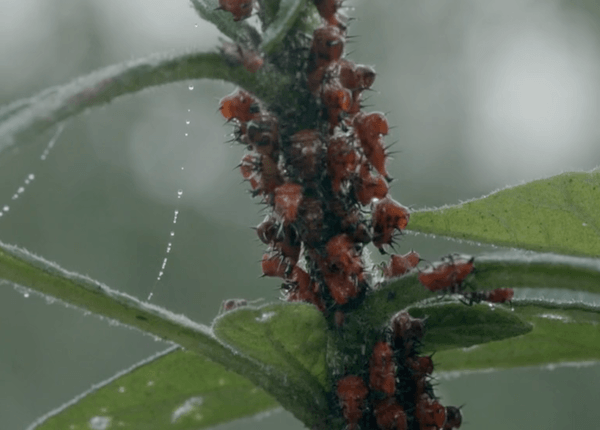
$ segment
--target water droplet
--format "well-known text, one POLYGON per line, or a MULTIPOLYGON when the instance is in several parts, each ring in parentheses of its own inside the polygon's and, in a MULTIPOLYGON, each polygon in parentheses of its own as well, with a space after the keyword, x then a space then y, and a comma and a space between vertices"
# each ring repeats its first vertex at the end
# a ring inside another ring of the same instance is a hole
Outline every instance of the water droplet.
POLYGON ((194 86, 193 85, 189 85, 188 88, 190 91, 194 90, 194 86))
POLYGON ((17 193, 21 194, 22 193, 26 190, 25 189, 24 187, 19 187, 17 191, 17 193))
POLYGON ((587 223, 582 223, 582 226, 585 226, 583 227, 587 226, 587 223))
POLYGON ((3 208, 4 213, 5 212, 8 212, 10 210, 9 206, 5 205, 3 208))
POLYGON ((183 194, 183 190, 181 189, 180 188, 177 192, 178 198, 180 198, 183 194))
POLYGON ((171 237, 174 237, 175 233, 174 231, 171 231, 170 234, 171 237))
POLYGON ((259 322, 265 322, 269 321, 272 317, 276 315, 276 313, 274 312, 265 312, 267 313, 262 313, 260 317, 256 317, 255 320, 259 322))
POLYGON ((191 112, 191 109, 188 109, 187 112, 191 112))
POLYGON ((173 411, 171 418, 171 422, 174 423, 184 416, 190 415, 193 411, 197 415, 199 415, 198 412, 199 407, 203 404, 203 397, 193 397, 186 400, 183 404, 173 411))
POLYGON ((150 301, 153 295, 152 291, 148 296, 147 299, 147 301, 150 301))
POLYGON ((35 179, 35 175, 33 174, 29 174, 28 177, 29 180, 32 181, 35 179))
POLYGON ((91 418, 88 424, 89 428, 93 430, 105 430, 109 428, 111 421, 111 417, 100 416, 96 416, 91 418))
POLYGON ((186 125, 188 125, 192 122, 189 120, 187 120, 185 121, 186 125))
POLYGON ((198 24, 197 23, 193 25, 195 26, 193 27, 198 28, 198 24))
POLYGON ((189 133, 185 133, 185 137, 188 137, 189 135, 189 133))
POLYGON ((118 393, 124 393, 126 390, 127 389, 123 386, 121 386, 118 391, 120 392, 118 393))
POLYGON ((181 167, 182 172, 184 169, 184 167, 181 167))
POLYGON ((147 386, 152 386, 156 383, 155 382, 151 380, 147 382, 147 386))
POLYGON ((29 295, 29 293, 25 293, 23 294, 24 298, 29 298, 30 293, 29 295))

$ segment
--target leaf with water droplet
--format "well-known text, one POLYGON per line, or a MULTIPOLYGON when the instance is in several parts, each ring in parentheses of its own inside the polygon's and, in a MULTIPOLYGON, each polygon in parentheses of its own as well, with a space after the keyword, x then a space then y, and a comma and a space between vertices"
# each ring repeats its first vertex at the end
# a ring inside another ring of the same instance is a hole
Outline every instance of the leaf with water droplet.
POLYGON ((28 430, 64 430, 73 425, 79 429, 106 429, 122 427, 133 430, 162 430, 166 429, 193 430, 212 426, 272 409, 278 406, 275 400, 244 378, 211 361, 192 353, 171 349, 144 361, 95 386, 72 401, 36 421, 28 430))
POLYGON ((481 198, 454 206, 444 207, 435 210, 417 211, 411 214, 409 229, 415 231, 527 249, 579 255, 600 256, 600 170, 596 169, 590 172, 567 173, 502 190, 481 198))

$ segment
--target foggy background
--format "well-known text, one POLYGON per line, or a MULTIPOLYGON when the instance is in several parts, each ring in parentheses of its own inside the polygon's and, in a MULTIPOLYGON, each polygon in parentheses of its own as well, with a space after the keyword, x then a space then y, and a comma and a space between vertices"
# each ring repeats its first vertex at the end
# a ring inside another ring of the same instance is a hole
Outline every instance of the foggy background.
MULTIPOLYGON (((145 299, 155 283, 169 240, 173 245, 163 278, 155 287, 152 302, 208 325, 216 314, 222 300, 235 297, 276 301, 278 280, 258 278, 263 248, 250 228, 263 219, 235 167, 244 151, 225 143, 231 130, 217 111, 218 100, 235 88, 222 82, 189 81, 149 90, 69 121, 45 161, 39 160, 54 131, 0 155, 0 207, 10 206, 0 221, 0 240, 26 248, 73 271, 88 275, 112 287, 145 299), (31 173, 36 177, 16 199, 11 199, 31 173), (180 210, 177 225, 172 224, 174 209, 180 210)), ((385 140, 400 151, 388 165, 395 180, 391 192, 395 199, 414 208, 438 206, 481 196, 498 188, 573 170, 589 170, 600 164, 599 126, 600 100, 600 5, 597 1, 451 0, 354 1, 350 34, 359 36, 346 48, 354 62, 375 65, 378 75, 369 103, 373 110, 387 112, 390 125, 397 126, 385 140)), ((0 106, 108 65, 166 50, 214 50, 219 38, 215 27, 198 19, 186 0, 0 0, 0 106)), ((3 284, 0 288, 0 429, 23 429, 41 415, 167 345, 140 334, 23 293, 3 284)), ((595 427, 600 417, 597 401, 600 366, 552 370, 526 369, 474 374, 441 382, 437 389, 445 405, 465 405, 463 429, 557 429, 595 427)), ((435 259, 452 251, 480 254, 493 248, 407 234, 398 249, 403 253, 414 247, 424 258, 435 259)), ((261 421, 251 419, 223 425, 220 430, 302 428, 301 424, 283 411, 261 421)))

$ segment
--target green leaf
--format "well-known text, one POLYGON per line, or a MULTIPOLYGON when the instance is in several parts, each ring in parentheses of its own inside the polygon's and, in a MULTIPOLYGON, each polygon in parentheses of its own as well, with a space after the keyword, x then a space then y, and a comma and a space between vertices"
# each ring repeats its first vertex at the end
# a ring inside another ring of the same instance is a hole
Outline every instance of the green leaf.
POLYGON ((282 41, 294 24, 302 11, 306 6, 306 0, 281 0, 275 18, 270 24, 264 33, 263 38, 263 42, 261 46, 262 50, 268 54, 273 52, 277 48, 278 44, 282 41))
POLYGON ((214 335, 210 328, 194 322, 181 315, 176 315, 155 305, 142 302, 134 297, 114 290, 84 276, 69 272, 52 263, 16 247, 0 243, 0 279, 6 280, 9 284, 29 288, 39 293, 57 298, 61 301, 95 313, 167 340, 174 342, 190 351, 203 356, 245 377, 274 397, 280 404, 308 426, 314 425, 318 415, 327 416, 327 409, 322 388, 312 377, 294 387, 294 394, 306 402, 296 401, 290 393, 288 376, 283 369, 275 368, 268 369, 261 363, 221 343, 214 335), (305 403, 311 403, 312 408, 308 408, 305 403))
POLYGON ((464 239, 541 251, 547 251, 577 255, 600 256, 600 170, 594 170, 588 173, 568 173, 499 191, 482 198, 454 206, 440 208, 435 210, 419 211, 412 213, 409 228, 414 231, 441 235, 464 239))
POLYGON ((325 354, 327 339, 327 326, 322 314, 314 306, 306 304, 272 304, 257 308, 245 307, 227 313, 214 321, 213 329, 217 337, 237 350, 269 367, 270 372, 278 371, 285 374, 290 391, 297 399, 297 406, 306 408, 306 413, 317 413, 315 406, 320 406, 325 412, 327 408, 325 392, 330 386, 328 379, 325 354), (299 387, 307 387, 303 390, 313 392, 312 398, 304 398, 294 392, 299 387))
POLYGON ((426 318, 426 330, 423 342, 427 350, 434 351, 457 348, 465 348, 476 345, 513 337, 527 333, 532 330, 532 325, 526 322, 513 312, 504 308, 493 309, 486 305, 467 306, 461 303, 449 303, 426 306, 411 307, 408 310, 412 317, 426 318))
POLYGON ((526 305, 515 299, 514 314, 533 324, 532 331, 522 336, 484 344, 473 348, 445 350, 436 354, 436 359, 440 364, 437 370, 446 371, 533 366, 563 362, 600 360, 600 331, 598 327, 600 320, 600 307, 592 311, 583 306, 579 308, 563 309, 559 307, 526 305))
POLYGON ((248 72, 241 66, 230 66, 218 53, 194 53, 158 54, 146 58, 111 66, 76 79, 70 83, 45 90, 33 97, 16 101, 0 109, 0 153, 20 141, 32 137, 65 120, 81 113, 92 107, 101 106, 121 96, 137 92, 151 87, 184 80, 199 79, 217 79, 234 83, 254 93, 267 103, 286 91, 290 79, 270 70, 255 74, 248 72))
POLYGON ((204 428, 268 410, 278 406, 276 401, 249 381, 213 362, 190 352, 171 347, 166 351, 143 361, 105 381, 56 410, 37 420, 27 430, 88 430, 92 428, 125 428, 133 430, 192 430, 204 428))

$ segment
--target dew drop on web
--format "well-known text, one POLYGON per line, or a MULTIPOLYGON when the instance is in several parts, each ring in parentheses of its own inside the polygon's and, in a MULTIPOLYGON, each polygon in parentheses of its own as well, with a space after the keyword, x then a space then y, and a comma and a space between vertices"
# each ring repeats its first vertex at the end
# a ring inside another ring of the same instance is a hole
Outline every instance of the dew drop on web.
MULTIPOLYGON (((28 186, 31 185, 35 178, 36 178, 34 173, 28 173, 24 179, 21 185, 18 186, 16 190, 11 197, 11 200, 14 201, 18 200, 26 191, 28 186)), ((60 123, 55 132, 46 146, 40 157, 42 161, 46 160, 50 152, 56 143, 62 132, 64 128, 64 123, 60 123)), ((10 210, 10 205, 3 205, 0 209, 0 218, 4 217, 10 210)))
MULTIPOLYGON (((157 285, 161 280, 165 272, 167 266, 168 260, 168 256, 171 252, 173 245, 172 241, 175 236, 175 232, 174 227, 169 233, 170 240, 167 244, 160 269, 153 285, 151 289, 147 298, 147 302, 151 300, 154 294, 154 291, 157 285)), ((180 213, 179 206, 181 198, 183 195, 183 190, 178 188, 177 193, 177 203, 173 213, 172 223, 173 227, 177 224, 178 218, 180 213)), ((182 172, 185 167, 181 167, 182 172)))

